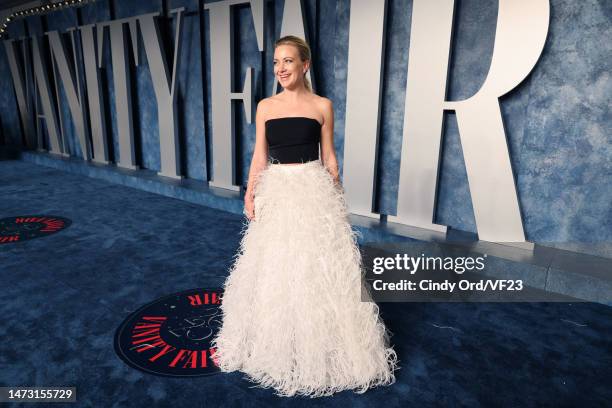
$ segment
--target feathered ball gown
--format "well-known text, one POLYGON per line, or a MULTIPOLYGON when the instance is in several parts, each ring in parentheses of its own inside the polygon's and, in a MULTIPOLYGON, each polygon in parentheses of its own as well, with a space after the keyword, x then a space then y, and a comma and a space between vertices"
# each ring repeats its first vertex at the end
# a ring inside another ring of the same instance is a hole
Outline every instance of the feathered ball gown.
POLYGON ((372 387, 392 384, 395 380, 394 370, 398 368, 396 352, 389 345, 390 334, 381 320, 378 307, 373 301, 362 301, 362 261, 354 232, 349 223, 344 195, 320 160, 316 160, 296 165, 269 164, 259 175, 254 191, 255 219, 245 223, 239 250, 224 286, 221 305, 222 326, 213 340, 214 358, 222 371, 241 371, 258 387, 272 387, 281 396, 303 395, 313 397, 326 396, 349 388, 361 393, 372 387))

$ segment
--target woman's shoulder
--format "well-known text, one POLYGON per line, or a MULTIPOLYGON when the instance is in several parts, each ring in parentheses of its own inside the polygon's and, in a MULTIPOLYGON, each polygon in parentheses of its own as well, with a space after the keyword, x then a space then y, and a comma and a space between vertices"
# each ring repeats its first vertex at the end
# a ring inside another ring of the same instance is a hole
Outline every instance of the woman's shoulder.
POLYGON ((267 107, 273 102, 273 96, 271 97, 267 97, 260 100, 257 104, 257 108, 265 109, 267 107))
POLYGON ((325 97, 317 95, 315 95, 315 101, 320 109, 322 110, 333 109, 333 102, 329 99, 325 97))
POLYGON ((257 105, 257 110, 265 115, 270 114, 281 108, 283 105, 282 97, 281 99, 278 95, 271 95, 273 96, 266 97, 260 100, 257 105))
MULTIPOLYGON (((278 111, 282 111, 286 103, 281 95, 277 94, 261 99, 257 105, 257 111, 264 116, 272 115, 278 111)), ((324 116, 333 111, 333 104, 331 100, 325 97, 313 93, 305 103, 310 106, 310 110, 319 112, 324 116)))
POLYGON ((317 95, 315 105, 316 103, 317 110, 321 115, 324 119, 324 121, 333 116, 333 104, 331 100, 325 97, 317 95))
POLYGON ((273 97, 268 97, 261 99, 257 104, 257 109, 256 107, 257 115, 262 117, 265 120, 270 114, 270 112, 274 110, 274 102, 273 97))
POLYGON ((265 98, 261 99, 259 103, 263 103, 267 105, 281 104, 285 103, 284 97, 283 97, 282 93, 278 93, 265 98))
MULTIPOLYGON (((270 105, 276 103, 285 103, 284 97, 280 93, 261 99, 258 104, 270 105)), ((332 105, 332 101, 325 97, 312 93, 310 97, 305 101, 321 105, 332 105)))

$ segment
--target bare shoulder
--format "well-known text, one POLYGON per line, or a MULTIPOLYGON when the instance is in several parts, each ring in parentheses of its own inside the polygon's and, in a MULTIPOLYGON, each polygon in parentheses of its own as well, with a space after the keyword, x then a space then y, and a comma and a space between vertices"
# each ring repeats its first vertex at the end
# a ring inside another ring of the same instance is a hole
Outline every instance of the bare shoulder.
POLYGON ((273 97, 268 97, 261 99, 258 103, 257 107, 260 108, 264 109, 270 105, 272 102, 273 104, 273 97))
POLYGON ((261 109, 262 113, 264 117, 270 116, 274 116, 274 114, 280 110, 282 110, 282 106, 284 105, 282 97, 279 96, 279 93, 271 96, 264 98, 258 102, 258 109, 261 109))
POLYGON ((324 118, 324 122, 329 120, 333 121, 333 104, 331 100, 325 97, 317 96, 315 101, 317 106, 318 110, 324 118))
POLYGON ((266 118, 270 110, 270 106, 273 102, 271 99, 271 97, 267 97, 260 100, 257 104, 257 116, 258 116, 264 119, 266 118))
POLYGON ((261 100, 264 101, 269 105, 272 105, 280 103, 283 103, 283 99, 281 95, 279 94, 276 94, 272 95, 261 100))
POLYGON ((319 111, 325 116, 331 114, 333 111, 333 104, 331 100, 325 97, 317 95, 315 101, 319 111))

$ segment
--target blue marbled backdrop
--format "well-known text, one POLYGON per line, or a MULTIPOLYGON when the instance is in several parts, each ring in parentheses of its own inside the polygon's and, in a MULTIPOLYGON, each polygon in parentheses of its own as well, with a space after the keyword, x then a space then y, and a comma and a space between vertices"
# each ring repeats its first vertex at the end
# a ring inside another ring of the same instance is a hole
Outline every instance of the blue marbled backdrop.
MULTIPOLYGON (((502 109, 527 238, 533 241, 612 257, 612 157, 610 99, 612 88, 610 73, 612 3, 605 0, 551 0, 551 20, 547 42, 540 60, 528 78, 501 101, 502 109)), ((179 125, 184 175, 205 181, 210 171, 210 73, 208 15, 200 11, 196 0, 167 1, 166 8, 186 7, 178 83, 179 125)), ((388 0, 388 11, 377 202, 378 213, 395 214, 401 140, 412 5, 411 0, 388 0)), ((335 142, 341 169, 343 151, 350 0, 303 0, 312 52, 316 93, 331 98, 335 107, 335 142)), ((497 0, 457 0, 457 4, 448 98, 453 101, 467 98, 479 89, 486 75, 492 52, 497 11, 497 0)), ((455 115, 448 114, 446 120, 436 222, 462 230, 476 232, 475 224, 455 115)), ((255 68, 255 100, 271 95, 273 80, 271 60, 273 39, 278 38, 284 1, 268 1, 265 37, 266 51, 262 56, 258 52, 249 8, 245 4, 235 7, 237 55, 234 76, 235 90, 240 90, 247 66, 255 68)), ((71 26, 164 10, 164 1, 100 0, 77 10, 65 10, 13 22, 9 27, 10 37, 17 38, 52 30, 64 31, 71 26)), ((139 164, 144 168, 159 170, 159 138, 156 103, 142 42, 139 38, 140 65, 131 70, 134 77, 134 118, 139 164)), ((20 145, 21 135, 15 98, 5 53, 0 51, 0 76, 1 138, 6 144, 20 145)), ((246 124, 242 105, 237 105, 238 135, 238 176, 245 184, 255 135, 254 124, 246 124)), ((108 127, 116 160, 118 148, 110 54, 106 48, 102 73, 108 127)), ((63 90, 60 86, 61 118, 68 149, 73 156, 82 157, 63 90)), ((173 35, 172 25, 163 28, 170 39, 173 35)))

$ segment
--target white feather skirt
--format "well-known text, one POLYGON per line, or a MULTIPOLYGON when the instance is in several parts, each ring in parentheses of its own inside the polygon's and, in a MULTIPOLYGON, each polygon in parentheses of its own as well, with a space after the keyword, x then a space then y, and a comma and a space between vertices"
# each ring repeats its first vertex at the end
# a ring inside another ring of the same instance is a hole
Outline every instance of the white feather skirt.
POLYGON ((212 342, 215 360, 222 372, 241 371, 258 387, 275 389, 278 395, 286 396, 301 395, 313 397, 326 396, 349 388, 360 394, 373 386, 394 384, 398 360, 396 353, 389 345, 390 333, 380 319, 378 306, 374 302, 361 300, 362 290, 369 297, 367 290, 362 285, 362 260, 356 240, 356 233, 349 225, 344 195, 320 160, 294 165, 269 164, 259 175, 255 188, 255 220, 245 222, 240 247, 225 283, 221 304, 222 325, 212 342))

